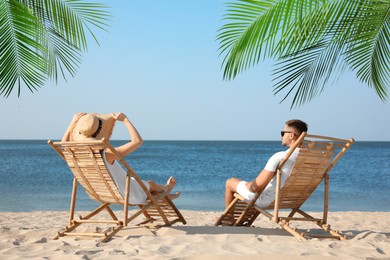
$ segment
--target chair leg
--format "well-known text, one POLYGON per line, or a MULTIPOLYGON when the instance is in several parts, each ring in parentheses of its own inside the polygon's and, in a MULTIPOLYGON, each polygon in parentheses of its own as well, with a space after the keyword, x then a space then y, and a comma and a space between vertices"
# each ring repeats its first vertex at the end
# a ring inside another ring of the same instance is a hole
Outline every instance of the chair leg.
POLYGON ((80 223, 71 223, 70 225, 66 226, 65 226, 63 230, 58 232, 53 238, 53 240, 57 240, 60 237, 67 236, 65 235, 71 232, 75 229, 80 225, 82 224, 80 223))
POLYGON ((237 211, 241 212, 234 225, 235 226, 251 226, 252 224, 256 219, 259 216, 260 212, 254 208, 254 202, 247 203, 240 201, 236 204, 236 209, 239 208, 237 211))
POLYGON ((255 212, 249 215, 251 216, 250 220, 249 218, 245 226, 251 226, 253 223, 261 213, 262 212, 260 212, 253 208, 252 209, 252 210, 256 210, 256 212, 255 212))
POLYGON ((300 241, 306 241, 307 239, 305 238, 303 234, 300 234, 298 233, 296 228, 292 228, 289 226, 289 222, 287 222, 283 220, 278 223, 281 227, 289 233, 293 235, 294 237, 300 241))
POLYGON ((140 211, 137 213, 137 217, 141 213, 145 215, 146 220, 137 225, 144 225, 156 221, 161 220, 164 222, 164 226, 170 226, 177 222, 181 222, 186 225, 186 221, 183 216, 170 198, 168 193, 162 193, 155 197, 153 201, 151 199, 147 204, 143 206, 139 205, 140 211))
POLYGON ((229 225, 234 225, 234 221, 232 221, 232 215, 234 219, 235 206, 236 204, 239 200, 238 198, 234 198, 232 202, 229 205, 218 219, 215 224, 215 226, 222 225, 222 224, 229 225), (232 223, 229 223, 230 222, 232 223))
POLYGON ((323 230, 330 234, 329 238, 333 238, 341 240, 347 240, 346 236, 341 234, 340 233, 338 230, 332 230, 328 224, 324 224, 320 225, 321 224, 317 223, 323 230))
MULTIPOLYGON (((183 216, 176 206, 172 201, 170 197, 168 196, 167 196, 164 198, 165 200, 170 206, 177 216, 177 218, 174 222, 178 222, 178 221, 182 222, 183 225, 187 224, 187 223, 183 216)), ((173 221, 172 220, 171 225, 173 224, 173 221)))
POLYGON ((110 233, 104 235, 106 236, 101 240, 99 241, 103 243, 104 243, 111 239, 111 238, 123 228, 123 225, 120 225, 114 228, 113 229, 110 233))
POLYGON ((292 209, 292 210, 286 219, 284 219, 278 224, 280 225, 287 231, 291 234, 292 234, 297 238, 301 240, 301 238, 305 238, 305 236, 315 238, 329 238, 333 239, 346 240, 346 237, 342 235, 336 230, 331 230, 330 225, 326 224, 324 219, 317 219, 302 210, 298 208, 299 209, 292 209), (303 216, 306 222, 311 222, 314 224, 316 224, 322 229, 330 235, 324 235, 307 233, 303 233, 299 234, 296 230, 298 229, 289 227, 290 218, 292 219, 295 214, 295 213, 299 213, 302 217, 303 216))
POLYGON ((57 239, 64 236, 86 236, 99 237, 103 237, 100 242, 106 242, 120 230, 123 228, 123 222, 118 220, 115 214, 109 206, 109 203, 104 203, 84 217, 80 217, 79 220, 72 219, 70 225, 66 226, 62 231, 59 231, 57 235, 52 238, 57 239), (72 233, 73 229, 74 230, 83 223, 98 223, 111 224, 115 224, 116 226, 109 228, 112 230, 101 233, 72 233), (113 220, 90 219, 99 213, 105 209, 106 209, 113 220))
POLYGON ((73 181, 73 186, 71 200, 70 207, 69 224, 70 226, 74 218, 75 207, 76 201, 77 192, 78 182, 76 178, 74 176, 73 181))
POLYGON ((74 176, 73 181, 73 185, 70 205, 69 218, 68 225, 64 227, 64 229, 63 230, 58 232, 53 238, 55 240, 59 238, 60 237, 65 235, 65 233, 73 231, 76 227, 80 225, 80 224, 77 225, 73 222, 74 218, 75 207, 77 194, 77 190, 78 182, 76 178, 74 176))

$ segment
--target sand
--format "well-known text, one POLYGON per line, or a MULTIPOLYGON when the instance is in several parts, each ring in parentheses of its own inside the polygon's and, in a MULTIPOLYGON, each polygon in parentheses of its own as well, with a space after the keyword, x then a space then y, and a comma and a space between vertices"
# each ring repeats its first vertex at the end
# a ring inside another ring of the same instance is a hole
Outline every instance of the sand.
POLYGON ((299 241, 264 217, 260 217, 254 224, 256 228, 236 227, 214 227, 214 220, 221 212, 209 212, 181 210, 187 221, 187 225, 177 224, 171 227, 163 227, 158 229, 151 227, 140 227, 128 226, 121 231, 107 243, 99 243, 93 238, 64 237, 57 240, 52 239, 53 235, 67 223, 68 213, 57 211, 22 212, 0 212, 0 259, 172 259, 219 259, 223 260, 242 259, 303 259, 390 259, 390 212, 329 212, 329 222, 334 229, 338 229, 349 238, 345 241, 313 238, 307 241, 299 241))

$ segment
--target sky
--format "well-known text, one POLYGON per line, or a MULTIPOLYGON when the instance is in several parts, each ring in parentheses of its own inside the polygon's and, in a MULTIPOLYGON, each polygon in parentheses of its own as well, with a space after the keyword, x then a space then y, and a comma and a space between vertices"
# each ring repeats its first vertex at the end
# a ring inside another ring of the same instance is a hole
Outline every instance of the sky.
MULTIPOLYGON (((96 112, 101 113, 124 112, 137 128, 144 140, 279 140, 285 121, 296 117, 309 123, 309 133, 344 138, 353 138, 358 141, 390 141, 390 103, 381 101, 372 89, 357 80, 353 72, 345 72, 337 83, 326 88, 320 96, 299 108, 290 109, 291 98, 280 104, 283 95, 273 95, 272 60, 266 60, 242 73, 234 81, 223 80, 222 59, 218 51, 217 31, 223 23, 227 0, 212 0, 122 1, 94 0, 111 6, 112 15, 108 32, 96 31, 100 43, 89 42, 88 52, 84 54, 82 63, 75 77, 67 76, 67 81, 61 80, 57 83, 50 81, 33 94, 25 87, 18 99, 16 90, 8 98, 0 97, 0 108, 2 112, 2 121, 0 129, 0 139, 60 139, 76 112, 96 112)), ((117 123, 111 139, 128 139, 128 133, 123 124, 117 123)))

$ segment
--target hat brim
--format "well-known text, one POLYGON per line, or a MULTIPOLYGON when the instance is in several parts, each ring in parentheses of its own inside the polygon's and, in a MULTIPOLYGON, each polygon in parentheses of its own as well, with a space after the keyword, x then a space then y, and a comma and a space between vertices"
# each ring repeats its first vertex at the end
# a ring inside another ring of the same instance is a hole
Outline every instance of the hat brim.
POLYGON ((106 140, 110 139, 116 121, 112 116, 111 114, 107 114, 89 113, 99 118, 102 122, 102 126, 100 132, 95 136, 97 137, 87 137, 83 135, 78 131, 77 124, 76 124, 71 132, 70 141, 83 141, 96 140, 100 140, 103 138, 108 139, 106 140))

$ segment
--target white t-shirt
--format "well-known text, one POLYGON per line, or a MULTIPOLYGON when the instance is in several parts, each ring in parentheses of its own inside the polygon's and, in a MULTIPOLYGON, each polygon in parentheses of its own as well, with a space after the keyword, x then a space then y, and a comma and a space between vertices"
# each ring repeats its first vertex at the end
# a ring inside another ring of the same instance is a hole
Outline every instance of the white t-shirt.
MULTIPOLYGON (((275 199, 276 185, 276 174, 268 184, 262 193, 259 197, 256 203, 259 207, 265 207, 272 203, 275 199)), ((282 173, 281 174, 281 187, 283 187, 287 179, 290 175, 295 161, 299 153, 299 148, 296 148, 289 158, 285 163, 281 169, 282 173)), ((275 153, 268 161, 264 169, 270 171, 275 172, 277 167, 281 161, 285 156, 288 153, 289 149, 288 150, 275 153)), ((237 192, 245 198, 245 199, 250 200, 254 197, 256 193, 254 193, 248 190, 245 185, 246 181, 242 181, 237 187, 237 192)))
MULTIPOLYGON (((127 173, 122 167, 116 159, 113 164, 108 163, 106 159, 106 151, 103 151, 103 159, 106 166, 109 172, 119 191, 123 197, 125 197, 126 187, 126 177, 127 173)), ((140 204, 144 203, 147 198, 147 196, 144 191, 135 179, 132 176, 130 179, 130 185, 129 204, 140 204)), ((142 181, 145 185, 149 191, 150 186, 147 181, 142 181)))
MULTIPOLYGON (((274 201, 275 197, 276 187, 276 174, 266 187, 260 196, 258 202, 260 207, 265 207, 274 201)), ((281 169, 281 187, 283 187, 288 177, 289 177, 295 161, 299 153, 299 148, 297 148, 285 163, 281 169)), ((276 171, 277 166, 284 157, 288 153, 289 149, 288 150, 276 153, 269 159, 264 169, 270 171, 276 171)))

